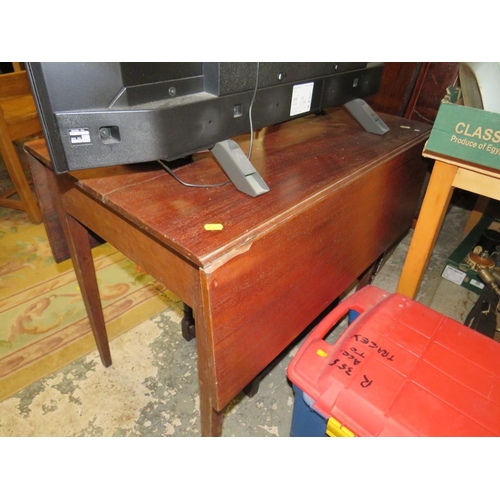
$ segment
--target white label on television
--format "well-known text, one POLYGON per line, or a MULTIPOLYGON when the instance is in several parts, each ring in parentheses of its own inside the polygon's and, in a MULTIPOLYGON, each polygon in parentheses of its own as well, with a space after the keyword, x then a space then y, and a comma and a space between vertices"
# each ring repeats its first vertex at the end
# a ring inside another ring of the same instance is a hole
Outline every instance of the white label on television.
POLYGON ((89 129, 85 128, 78 128, 74 129, 70 129, 69 131, 70 139, 71 144, 80 144, 89 143, 91 142, 89 129))
POLYGON ((448 265, 447 265, 444 270, 442 274, 442 277, 458 285, 461 285, 465 278, 467 274, 459 270, 448 265))
POLYGON ((313 93, 314 82, 309 83, 294 85, 293 89, 290 112, 290 116, 292 116, 308 112, 311 108, 312 98, 313 93))

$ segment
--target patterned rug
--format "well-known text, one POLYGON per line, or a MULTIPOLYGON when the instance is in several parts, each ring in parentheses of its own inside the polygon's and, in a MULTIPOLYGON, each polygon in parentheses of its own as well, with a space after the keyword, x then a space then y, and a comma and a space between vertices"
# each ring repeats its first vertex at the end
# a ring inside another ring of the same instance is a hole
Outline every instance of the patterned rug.
MULTIPOLYGON (((57 264, 53 259, 44 226, 31 224, 24 212, 0 208, 0 400, 7 398, 32 383, 96 349, 84 305, 70 260, 57 264)), ((182 304, 179 299, 107 243, 93 249, 93 254, 109 339, 114 338, 169 307, 182 311, 182 304)))

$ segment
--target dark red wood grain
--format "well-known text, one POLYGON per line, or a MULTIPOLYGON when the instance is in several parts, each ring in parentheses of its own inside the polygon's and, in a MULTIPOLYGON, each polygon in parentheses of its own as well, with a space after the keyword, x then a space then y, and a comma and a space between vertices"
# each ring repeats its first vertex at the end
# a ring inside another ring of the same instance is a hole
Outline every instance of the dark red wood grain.
MULTIPOLYGON (((320 116, 311 116, 261 131, 253 147, 252 162, 270 187, 270 193, 254 198, 237 191, 232 183, 220 188, 186 188, 176 181, 157 164, 122 166, 75 172, 57 177, 63 210, 107 240, 191 306, 195 316, 203 434, 219 434, 223 408, 281 352, 336 298, 409 228, 416 213, 426 168, 420 156, 431 126, 387 115, 381 116, 391 129, 384 137, 367 133, 341 108, 320 116), (206 231, 205 223, 221 223, 222 231, 206 231)), ((227 178, 209 153, 196 155, 194 163, 180 168, 175 172, 187 182, 202 184, 219 183, 227 178)), ((46 165, 50 164, 43 141, 29 144, 27 150, 46 165)), ((248 149, 248 137, 240 137, 239 141, 244 151, 248 149)), ((102 338, 106 332, 96 332, 102 338)))

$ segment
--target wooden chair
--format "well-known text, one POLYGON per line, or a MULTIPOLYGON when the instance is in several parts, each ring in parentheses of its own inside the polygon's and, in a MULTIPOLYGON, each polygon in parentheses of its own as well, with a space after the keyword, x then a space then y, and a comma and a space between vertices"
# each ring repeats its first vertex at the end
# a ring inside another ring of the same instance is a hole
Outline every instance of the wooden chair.
POLYGON ((0 152, 14 187, 0 195, 0 206, 25 211, 32 223, 42 223, 42 217, 40 209, 28 182, 19 154, 19 144, 15 142, 34 135, 41 134, 42 130, 27 76, 24 70, 0 75, 0 152), (12 196, 17 192, 19 199, 12 199, 12 196))

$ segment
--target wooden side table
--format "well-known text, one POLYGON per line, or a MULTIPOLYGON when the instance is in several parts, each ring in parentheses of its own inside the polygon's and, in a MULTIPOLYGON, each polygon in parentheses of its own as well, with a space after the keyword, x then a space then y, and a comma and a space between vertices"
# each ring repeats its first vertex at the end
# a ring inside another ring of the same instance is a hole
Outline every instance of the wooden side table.
MULTIPOLYGON (((44 140, 25 146, 32 158, 35 183, 51 189, 50 204, 42 210, 52 233, 64 232, 102 361, 108 367, 111 358, 91 254, 90 230, 96 233, 145 270, 192 309, 196 323, 201 431, 201 435, 221 436, 224 407, 247 386, 348 287, 409 229, 416 212, 426 169, 420 153, 430 132, 430 126, 397 117, 382 115, 391 131, 381 137, 365 132, 344 109, 335 109, 322 116, 310 116, 267 129, 254 143, 252 162, 269 186, 271 192, 253 199, 228 184, 221 188, 205 189, 185 188, 155 163, 78 171, 54 176, 44 140), (221 223, 222 231, 206 231, 206 223, 221 223)), ((190 165, 178 168, 177 175, 187 182, 199 184, 218 184, 226 177, 211 155, 201 155, 190 165)), ((247 151, 247 135, 237 140, 247 151)))
MULTIPOLYGON (((476 207, 485 206, 484 201, 488 198, 500 200, 500 171, 495 170, 464 162, 460 160, 439 155, 424 150, 422 155, 435 160, 434 166, 424 198, 415 229, 397 288, 397 292, 414 299, 418 292, 443 222, 454 188, 459 188, 480 195, 479 203, 476 207)), ((480 216, 480 210, 473 217, 480 216)), ((469 221, 468 229, 473 221, 469 221)))

